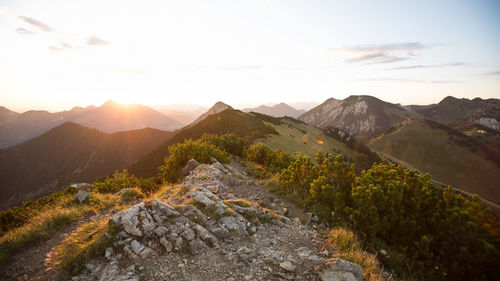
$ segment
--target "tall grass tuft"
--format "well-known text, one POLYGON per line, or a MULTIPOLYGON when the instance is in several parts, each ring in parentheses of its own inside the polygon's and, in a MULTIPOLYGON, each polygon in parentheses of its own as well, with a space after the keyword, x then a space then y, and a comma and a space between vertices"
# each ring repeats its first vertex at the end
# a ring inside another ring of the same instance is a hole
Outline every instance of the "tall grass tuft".
POLYGON ((24 246, 35 242, 41 239, 47 239, 58 230, 60 229, 69 223, 79 220, 88 209, 88 208, 73 206, 75 207, 63 208, 56 208, 41 212, 30 219, 30 221, 21 227, 13 229, 5 233, 0 239, 0 262, 4 261, 10 255, 24 246))
POLYGON ((95 257, 103 254, 105 248, 112 243, 112 237, 117 231, 116 227, 108 223, 109 217, 101 217, 101 218, 91 221, 80 226, 67 237, 56 250, 53 262, 65 272, 74 274, 77 273, 83 269, 84 263, 95 257))

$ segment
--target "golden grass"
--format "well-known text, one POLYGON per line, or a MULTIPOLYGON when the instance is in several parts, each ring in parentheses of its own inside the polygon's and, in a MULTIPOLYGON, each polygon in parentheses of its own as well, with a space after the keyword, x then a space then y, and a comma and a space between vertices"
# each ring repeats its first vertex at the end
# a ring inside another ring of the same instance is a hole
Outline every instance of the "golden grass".
POLYGON ((41 239, 46 239, 50 237, 58 230, 62 228, 69 223, 77 221, 83 217, 84 213, 93 210, 87 206, 73 206, 71 207, 63 208, 59 207, 41 212, 32 218, 28 223, 21 227, 9 231, 0 238, 0 261, 4 260, 9 256, 24 246, 35 242, 41 239))
POLYGON ((61 244, 56 250, 53 260, 53 265, 62 269, 66 272, 76 273, 83 268, 84 263, 95 257, 103 254, 105 248, 112 243, 112 235, 117 231, 113 226, 108 224, 109 217, 102 217, 96 220, 91 221, 82 225, 72 232, 61 244))
POLYGON ((376 255, 366 252, 361 245, 361 243, 353 232, 345 228, 338 227, 332 229, 329 234, 328 242, 339 251, 334 256, 342 259, 358 264, 363 268, 364 276, 364 280, 369 281, 378 281, 385 280, 382 276, 383 270, 382 266, 378 261, 376 255))

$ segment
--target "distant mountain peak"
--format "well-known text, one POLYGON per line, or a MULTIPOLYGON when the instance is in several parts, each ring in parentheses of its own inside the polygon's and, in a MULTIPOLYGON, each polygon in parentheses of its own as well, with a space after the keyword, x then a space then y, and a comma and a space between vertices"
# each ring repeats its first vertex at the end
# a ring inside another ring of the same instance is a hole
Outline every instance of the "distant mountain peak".
POLYGON ((106 101, 103 105, 102 103, 101 107, 106 107, 119 106, 120 104, 112 100, 110 100, 106 101))
POLYGON ((225 102, 218 101, 207 111, 201 115, 194 121, 189 125, 192 126, 198 123, 207 117, 211 115, 219 113, 227 109, 232 109, 232 107, 224 103, 225 102))
POLYGON ((273 106, 261 105, 260 106, 253 108, 246 108, 242 109, 242 111, 247 112, 255 112, 275 117, 282 117, 287 116, 295 118, 299 117, 302 114, 306 112, 303 110, 298 110, 284 102, 280 102, 279 104, 271 105, 273 106))

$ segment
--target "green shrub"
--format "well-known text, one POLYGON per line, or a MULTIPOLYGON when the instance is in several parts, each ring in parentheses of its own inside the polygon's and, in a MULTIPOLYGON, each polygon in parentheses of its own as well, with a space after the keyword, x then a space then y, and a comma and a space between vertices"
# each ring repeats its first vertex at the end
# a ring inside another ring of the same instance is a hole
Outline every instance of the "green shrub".
POLYGON ((182 175, 182 169, 190 159, 195 159, 202 163, 211 163, 210 159, 213 157, 222 163, 228 163, 230 160, 230 156, 226 151, 222 150, 213 144, 209 143, 204 139, 200 139, 194 142, 192 139, 187 139, 182 143, 176 144, 169 147, 169 155, 164 160, 165 164, 159 167, 161 176, 165 181, 174 182, 178 180, 182 175))
POLYGON ((133 200, 141 199, 145 197, 141 190, 137 188, 133 188, 131 189, 125 190, 121 195, 121 201, 124 202, 129 202, 133 200))
POLYGON ((353 166, 343 161, 342 156, 334 157, 317 153, 315 164, 307 157, 298 158, 279 174, 278 178, 282 189, 317 213, 321 218, 346 225, 355 230, 366 246, 375 250, 379 244, 394 251, 389 255, 381 258, 384 263, 389 265, 401 274, 408 272, 430 280, 448 279, 453 280, 496 280, 500 275, 500 268, 498 262, 500 258, 500 238, 498 234, 498 223, 489 210, 482 207, 479 197, 474 195, 471 201, 453 193, 449 187, 442 192, 433 186, 428 175, 422 175, 418 172, 392 164, 376 164, 357 176, 353 166))
POLYGON ((158 177, 150 177, 152 178, 140 179, 139 180, 139 189, 145 194, 151 194, 156 192, 160 189, 162 182, 160 178, 158 177))
POLYGON ((94 182, 95 188, 99 193, 115 193, 122 189, 132 187, 138 186, 140 183, 139 179, 133 175, 129 175, 128 171, 125 169, 115 171, 113 175, 108 177, 102 182, 94 182))

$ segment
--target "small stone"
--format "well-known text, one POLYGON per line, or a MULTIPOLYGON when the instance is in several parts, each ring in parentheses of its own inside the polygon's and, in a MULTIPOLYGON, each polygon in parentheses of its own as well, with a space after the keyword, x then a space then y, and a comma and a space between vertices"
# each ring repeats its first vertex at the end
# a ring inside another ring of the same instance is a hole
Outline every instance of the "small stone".
POLYGON ((109 260, 110 260, 113 254, 113 249, 111 247, 107 247, 109 248, 106 248, 105 253, 105 258, 109 260))
POLYGON ((296 267, 289 261, 285 261, 281 263, 280 262, 280 267, 285 270, 291 272, 295 271, 296 267))
POLYGON ((173 245, 170 241, 166 240, 163 236, 160 240, 160 244, 164 247, 165 247, 166 250, 169 254, 173 249, 173 245))
POLYGON ((190 241, 194 239, 196 235, 195 234, 193 230, 189 228, 186 229, 186 230, 179 234, 183 237, 188 241, 190 241))
POLYGON ((219 187, 215 185, 210 185, 205 187, 211 192, 215 194, 218 193, 219 189, 219 187))

